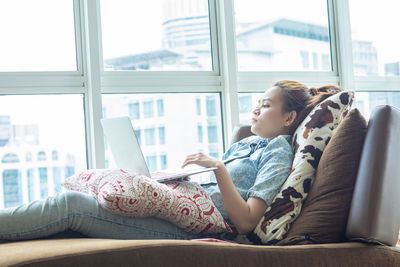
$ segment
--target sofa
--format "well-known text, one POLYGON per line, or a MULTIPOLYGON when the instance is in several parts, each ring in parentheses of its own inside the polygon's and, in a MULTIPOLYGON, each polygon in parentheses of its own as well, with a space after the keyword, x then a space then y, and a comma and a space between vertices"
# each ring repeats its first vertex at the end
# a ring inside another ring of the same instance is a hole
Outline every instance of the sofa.
MULTIPOLYGON (((72 232, 59 234, 45 239, 4 243, 0 244, 0 266, 207 266, 400 266, 400 248, 397 243, 400 224, 400 210, 397 205, 400 188, 400 167, 398 154, 400 150, 400 110, 387 104, 376 108, 369 120, 363 138, 359 140, 361 151, 352 168, 355 176, 354 184, 350 192, 349 205, 342 207, 343 213, 337 217, 343 216, 341 234, 334 234, 328 238, 324 233, 333 233, 329 224, 332 220, 321 221, 321 228, 314 234, 309 228, 299 230, 305 223, 297 223, 312 218, 311 224, 320 222, 312 216, 319 213, 309 213, 296 219, 284 240, 271 246, 241 244, 219 240, 120 240, 87 238, 72 232), (309 231, 310 235, 301 232, 309 231)), ((249 126, 241 126, 235 130, 233 142, 250 135, 249 126)), ((350 161, 345 155, 336 159, 350 161)), ((313 204, 304 203, 304 211, 313 204)), ((311 187, 319 186, 317 179, 311 187)), ((334 136, 329 143, 334 143, 334 136)), ((336 177, 340 182, 342 177, 336 177)), ((312 197, 312 191, 308 197, 312 197)))

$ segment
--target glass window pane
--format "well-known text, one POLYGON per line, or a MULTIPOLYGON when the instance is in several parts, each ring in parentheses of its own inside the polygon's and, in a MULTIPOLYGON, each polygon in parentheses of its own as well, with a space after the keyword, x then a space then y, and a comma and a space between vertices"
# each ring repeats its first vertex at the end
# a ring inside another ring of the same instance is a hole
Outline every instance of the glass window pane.
POLYGON ((144 118, 152 118, 154 115, 154 101, 152 100, 148 100, 150 101, 144 101, 143 104, 143 110, 144 118))
POLYGON ((239 93, 238 100, 239 98, 239 113, 240 123, 243 124, 249 124, 251 123, 252 113, 253 109, 257 106, 258 102, 258 100, 262 97, 263 93, 239 93))
POLYGON ((140 107, 138 102, 134 102, 136 103, 130 103, 128 104, 129 108, 129 117, 132 119, 139 119, 140 117, 140 107))
POLYGON ((238 67, 239 71, 331 71, 331 58, 330 39, 328 23, 327 1, 319 0, 300 1, 296 0, 266 1, 264 0, 235 0, 236 30, 238 67))
POLYGON ((208 5, 208 0, 193 0, 187 1, 165 0, 135 1, 115 0, 101 0, 101 16, 104 66, 104 70, 143 70, 169 71, 184 70, 212 70, 211 47, 208 5))
POLYGON ((22 183, 20 171, 17 169, 7 169, 2 172, 3 182, 3 190, 4 194, 3 199, 5 208, 12 207, 22 204, 23 199, 22 196, 22 183))
POLYGON ((154 128, 151 128, 143 130, 145 131, 145 145, 155 145, 155 130, 154 128))
POLYGON ((400 9, 400 1, 387 0, 375 1, 353 0, 349 1, 352 38, 353 58, 354 74, 358 76, 400 76, 400 36, 398 33, 400 26, 400 22, 398 18, 398 14, 400 9))
MULTIPOLYGON (((220 95, 216 93, 169 93, 165 94, 103 94, 102 101, 104 107, 109 117, 125 116, 129 113, 129 108, 128 103, 136 101, 141 104, 145 101, 163 99, 163 117, 143 118, 131 121, 134 129, 143 131, 141 147, 146 160, 152 160, 147 164, 159 169, 171 169, 180 167, 187 155, 201 151, 205 153, 222 156, 223 149, 222 128, 220 100, 220 95), (209 109, 214 111, 210 114, 203 113, 201 117, 197 115, 198 107, 195 103, 200 103, 205 106, 201 108, 206 111, 206 102, 209 109), (206 101, 211 99, 214 101, 206 101)), ((105 155, 110 168, 116 167, 111 151, 108 146, 105 155)))
POLYGON ((0 207, 10 207, 54 194, 60 191, 60 183, 67 177, 86 168, 86 151, 83 100, 83 95, 75 95, 71 94, 65 95, 6 95, 0 96, 0 154, 0 187, 4 189, 0 191, 0 207))
POLYGON ((375 92, 356 92, 356 96, 355 98, 356 102, 356 106, 364 116, 368 120, 371 114, 374 110, 376 106, 381 105, 386 105, 386 104, 394 106, 400 109, 400 92, 386 92, 379 91, 375 92))
POLYGON ((73 0, 60 0, 56 1, 50 0, 10 0, 8 1, 0 1, 0 34, 1 38, 0 47, 0 71, 73 71, 77 69, 74 25, 73 0))

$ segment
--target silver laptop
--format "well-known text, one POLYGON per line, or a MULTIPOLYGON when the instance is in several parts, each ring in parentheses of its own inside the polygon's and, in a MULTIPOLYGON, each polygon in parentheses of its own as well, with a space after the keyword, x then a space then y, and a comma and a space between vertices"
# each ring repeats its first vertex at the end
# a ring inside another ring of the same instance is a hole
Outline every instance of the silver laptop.
POLYGON ((193 169, 185 169, 181 168, 178 170, 166 170, 150 173, 138 141, 133 129, 131 121, 129 117, 117 117, 113 118, 100 119, 102 124, 105 136, 107 137, 107 141, 111 149, 117 167, 129 171, 142 174, 155 179, 160 182, 165 182, 185 179, 191 175, 197 174, 210 171, 217 168, 208 168, 200 167, 193 169))

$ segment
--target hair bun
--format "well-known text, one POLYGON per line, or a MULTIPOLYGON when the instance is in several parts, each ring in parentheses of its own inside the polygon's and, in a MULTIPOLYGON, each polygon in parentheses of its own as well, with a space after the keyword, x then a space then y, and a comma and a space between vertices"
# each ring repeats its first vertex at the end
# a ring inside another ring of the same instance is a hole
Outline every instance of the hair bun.
POLYGON ((319 90, 313 87, 311 88, 309 88, 309 93, 313 96, 317 95, 319 92, 319 90))
POLYGON ((323 86, 319 88, 318 87, 318 92, 322 92, 327 93, 334 94, 338 93, 342 91, 342 89, 336 86, 332 85, 326 85, 324 86, 323 86))

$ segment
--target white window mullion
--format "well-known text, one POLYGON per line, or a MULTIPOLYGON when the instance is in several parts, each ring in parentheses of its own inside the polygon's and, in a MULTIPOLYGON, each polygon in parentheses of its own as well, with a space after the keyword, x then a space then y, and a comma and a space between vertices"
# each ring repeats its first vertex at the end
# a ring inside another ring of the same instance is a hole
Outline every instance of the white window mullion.
POLYGON ((101 84, 102 63, 101 50, 100 10, 99 1, 91 0, 83 0, 81 5, 83 12, 81 12, 82 16, 82 46, 84 62, 84 74, 86 78, 86 87, 87 89, 85 97, 87 142, 88 160, 88 168, 105 168, 104 140, 102 128, 100 121, 102 117, 101 84))
POLYGON ((336 58, 334 59, 337 63, 340 82, 340 86, 345 90, 355 90, 353 64, 352 44, 352 40, 350 22, 350 18, 349 5, 348 0, 340 0, 336 1, 332 1, 330 5, 330 15, 333 16, 334 22, 334 31, 336 43, 335 47, 336 49, 336 58))
POLYGON ((217 1, 216 9, 218 29, 219 57, 219 65, 221 70, 223 90, 222 91, 222 102, 224 133, 225 147, 228 147, 231 134, 235 125, 239 124, 238 87, 237 84, 237 66, 236 43, 235 29, 234 8, 233 1, 217 1))

